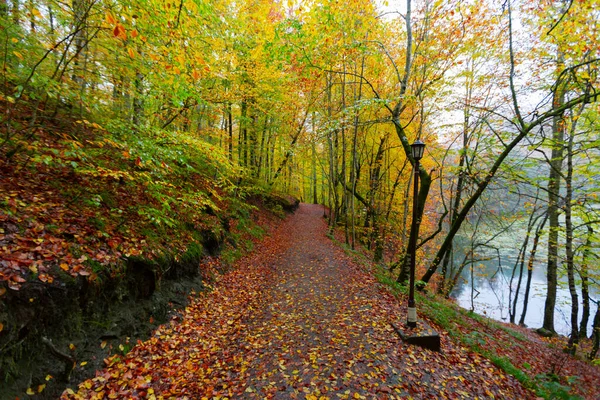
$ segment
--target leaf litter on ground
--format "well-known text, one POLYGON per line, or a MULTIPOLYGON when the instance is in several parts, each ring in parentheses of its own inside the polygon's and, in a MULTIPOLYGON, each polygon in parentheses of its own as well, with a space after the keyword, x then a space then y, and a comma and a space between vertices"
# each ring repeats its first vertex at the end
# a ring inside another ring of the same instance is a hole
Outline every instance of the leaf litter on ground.
POLYGON ((250 254, 238 261, 235 269, 223 275, 215 282, 211 291, 196 294, 184 312, 156 330, 149 340, 139 343, 125 356, 114 355, 106 360, 106 368, 76 388, 64 390, 62 399, 103 398, 177 398, 200 399, 224 398, 323 399, 396 399, 413 398, 472 399, 502 398, 535 399, 535 395, 486 359, 456 343, 442 333, 442 353, 404 344, 393 330, 390 322, 399 321, 406 312, 396 298, 367 271, 356 263, 328 238, 321 206, 302 204, 299 210, 285 221, 250 254))

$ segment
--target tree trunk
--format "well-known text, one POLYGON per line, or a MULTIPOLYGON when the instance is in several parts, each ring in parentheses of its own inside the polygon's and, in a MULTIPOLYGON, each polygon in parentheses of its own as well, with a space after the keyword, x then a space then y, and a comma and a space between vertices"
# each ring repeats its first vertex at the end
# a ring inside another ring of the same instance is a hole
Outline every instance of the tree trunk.
POLYGON ((136 71, 135 78, 134 82, 135 92, 133 100, 133 112, 132 121, 133 125, 137 127, 141 124, 143 113, 143 75, 140 71, 136 71))
POLYGON ((316 166, 317 162, 316 145, 314 141, 311 141, 312 156, 311 160, 312 174, 312 190, 313 198, 312 200, 313 204, 318 204, 318 192, 317 187, 318 189, 317 174, 317 170, 316 166))
POLYGON ((519 325, 524 326, 524 323, 527 311, 532 278, 533 271, 533 267, 535 260, 537 249, 542 232, 545 225, 548 219, 548 214, 546 213, 543 218, 541 222, 537 227, 529 257, 527 269, 528 269, 527 279, 524 297, 523 300, 523 307, 521 315, 519 322, 519 325))
MULTIPOLYGON (((561 179, 562 165, 564 157, 564 121, 562 115, 553 116, 550 168, 548 187, 548 210, 549 224, 548 247, 547 276, 547 295, 544 308, 544 315, 542 328, 555 334, 554 319, 557 289, 558 247, 559 231, 560 227, 559 218, 560 210, 559 206, 561 179)), ((553 107, 559 107, 564 103, 565 97, 564 89, 560 87, 554 92, 553 107)), ((559 65, 561 65, 563 57, 559 51, 558 57, 559 65)))
POLYGON ((229 101, 227 104, 227 118, 228 140, 228 148, 229 160, 233 162, 233 122, 232 109, 232 105, 229 101))
POLYGON ((306 121, 308 117, 309 108, 307 108, 303 119, 300 123, 294 135, 287 151, 286 152, 282 161, 275 173, 273 177, 269 182, 269 185, 273 185, 273 184, 277 179, 282 170, 284 169, 288 162, 294 152, 295 146, 297 141, 304 130, 306 121))
POLYGON ((579 273, 581 278, 582 294, 582 317, 579 330, 580 339, 583 339, 587 337, 587 332, 590 313, 589 279, 588 274, 588 261, 590 256, 591 240, 594 232, 591 225, 587 225, 588 234, 586 239, 586 243, 584 247, 582 259, 582 264, 579 273))
POLYGON ((595 315, 593 324, 592 343, 592 348, 588 356, 589 361, 595 358, 598 351, 600 347, 600 300, 597 304, 597 310, 595 315))
POLYGON ((579 301, 576 289, 573 243, 574 230, 572 221, 573 179, 573 145, 575 133, 573 128, 569 137, 567 148, 567 173, 565 185, 566 186, 565 205, 565 218, 566 240, 565 246, 567 270, 569 292, 571 297, 571 332, 568 346, 571 353, 575 354, 578 342, 579 342, 578 321, 579 301))
POLYGON ((509 287, 510 292, 509 294, 509 298, 512 296, 512 285, 516 269, 519 267, 520 271, 517 286, 512 304, 512 308, 509 300, 509 316, 511 323, 515 323, 516 313, 518 301, 519 293, 522 281, 523 274, 525 261, 525 256, 532 231, 540 216, 535 217, 535 211, 533 211, 530 216, 528 223, 526 235, 522 246, 519 253, 519 256, 512 274, 509 287))

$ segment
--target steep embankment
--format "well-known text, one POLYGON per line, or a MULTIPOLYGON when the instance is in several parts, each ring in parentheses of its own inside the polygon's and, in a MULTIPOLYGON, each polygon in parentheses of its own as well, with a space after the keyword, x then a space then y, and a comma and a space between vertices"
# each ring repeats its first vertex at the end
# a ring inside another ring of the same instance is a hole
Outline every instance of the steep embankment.
MULTIPOLYGON (((189 133, 159 131, 133 132, 124 127, 107 130, 94 123, 64 119, 48 120, 42 128, 35 128, 29 136, 16 135, 3 144, 0 160, 0 398, 24 397, 26 391, 49 399, 57 396, 69 381, 79 380, 102 365, 102 360, 108 353, 126 353, 138 337, 145 338, 158 324, 167 321, 173 307, 184 307, 189 291, 203 289, 211 278, 252 247, 252 241, 261 235, 267 214, 258 210, 265 207, 280 215, 294 207, 294 201, 282 196, 273 195, 243 181, 239 172, 218 149, 189 133), (221 256, 221 264, 215 261, 217 255, 221 256)), ((27 120, 19 121, 16 115, 13 121, 27 127, 27 120)), ((23 109, 22 114, 28 116, 31 110, 23 109)))

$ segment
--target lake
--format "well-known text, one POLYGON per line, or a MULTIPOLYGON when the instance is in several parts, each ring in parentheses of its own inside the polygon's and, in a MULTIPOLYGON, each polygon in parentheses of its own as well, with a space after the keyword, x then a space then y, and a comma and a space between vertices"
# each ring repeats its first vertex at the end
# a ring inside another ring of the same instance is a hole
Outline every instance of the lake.
MULTIPOLYGON (((500 256, 500 263, 497 259, 490 261, 475 262, 473 270, 473 292, 471 285, 471 271, 469 267, 464 268, 461 279, 451 294, 460 306, 500 321, 509 322, 509 285, 518 251, 519 244, 514 243, 517 239, 516 235, 498 238, 499 249, 492 251, 500 256)), ((538 258, 541 262, 534 263, 534 267, 528 306, 525 323, 529 328, 538 328, 542 326, 544 309, 546 286, 546 244, 541 242, 538 249, 538 258)), ((557 292, 557 299, 555 311, 555 329, 557 333, 568 336, 570 332, 570 316, 571 300, 566 278, 563 276, 557 292)), ((515 321, 519 321, 522 311, 527 271, 525 265, 517 309, 515 321)), ((596 306, 592 302, 588 333, 590 333, 596 306)), ((464 256, 464 252, 456 251, 455 262, 460 263, 464 256)), ((512 289, 516 289, 519 271, 517 269, 512 289)), ((465 239, 458 239, 457 244, 457 250, 461 249, 460 245, 465 239)), ((598 292, 592 290, 591 297, 597 299, 598 292)), ((480 255, 490 256, 492 252, 486 251, 480 255)), ((581 303, 581 292, 579 287, 578 294, 581 303)), ((580 303, 579 314, 580 319, 582 307, 580 303)))

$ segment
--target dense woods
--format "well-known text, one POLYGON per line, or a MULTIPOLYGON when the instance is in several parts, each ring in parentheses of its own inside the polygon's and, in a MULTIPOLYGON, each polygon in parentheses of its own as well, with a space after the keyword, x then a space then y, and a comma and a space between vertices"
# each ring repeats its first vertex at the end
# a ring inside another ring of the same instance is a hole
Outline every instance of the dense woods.
MULTIPOLYGON (((596 0, 443 1, 423 0, 384 4, 367 1, 222 1, 0 0, 1 109, 0 144, 2 170, 47 174, 54 170, 75 180, 98 183, 86 192, 64 194, 97 209, 94 221, 102 244, 59 248, 60 260, 28 255, 11 230, 20 215, 34 215, 33 205, 4 188, 0 196, 0 291, 17 290, 27 281, 53 282, 60 272, 89 279, 124 255, 140 254, 142 235, 129 219, 158 229, 177 230, 186 222, 214 232, 218 223, 194 217, 195 210, 204 210, 209 217, 234 207, 222 198, 274 190, 327 206, 330 230, 340 227, 350 248, 367 247, 376 262, 384 263, 400 283, 407 279, 406 248, 410 234, 418 235, 418 286, 446 296, 484 260, 500 259, 497 236, 509 234, 515 241, 511 290, 510 321, 524 323, 533 269, 547 266, 543 334, 555 334, 556 287, 565 286, 570 292, 570 343, 573 353, 580 338, 595 336, 595 347, 587 356, 594 358, 599 346, 600 240, 600 122, 599 118, 600 2, 596 0), (412 143, 418 138, 428 145, 421 163, 419 204, 411 204, 412 143), (103 188, 146 199, 128 211, 114 207, 103 188), (421 229, 410 233, 411 208, 417 207, 421 229), (127 214, 121 225, 102 222, 105 214, 127 214), (110 235, 123 227, 132 231, 113 243, 110 235), (129 184, 143 184, 144 195, 128 192, 129 184), (587 327, 595 319, 595 334, 587 327)), ((33 248, 44 226, 19 227, 33 248)), ((191 237, 179 237, 174 243, 184 249, 191 237)))

